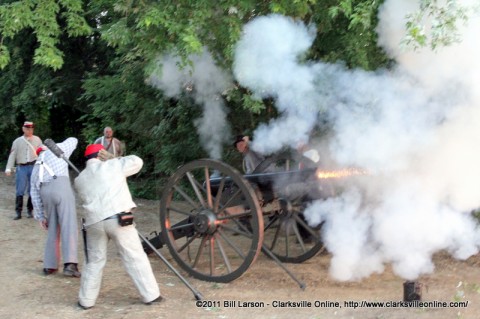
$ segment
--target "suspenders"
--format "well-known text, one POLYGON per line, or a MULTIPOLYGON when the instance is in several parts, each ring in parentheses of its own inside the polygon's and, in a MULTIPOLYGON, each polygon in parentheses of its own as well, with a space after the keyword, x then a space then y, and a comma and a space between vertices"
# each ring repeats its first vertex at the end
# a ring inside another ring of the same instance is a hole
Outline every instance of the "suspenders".
POLYGON ((44 162, 44 158, 45 152, 42 152, 39 157, 39 160, 34 164, 39 165, 40 165, 39 170, 39 183, 41 184, 43 183, 44 171, 45 170, 47 171, 49 175, 53 177, 53 179, 56 179, 57 177, 51 168, 45 163, 44 162))
POLYGON ((106 147, 104 143, 105 141, 105 139, 103 135, 101 139, 101 144, 102 144, 108 152, 109 149, 111 145, 113 148, 113 155, 116 156, 117 156, 116 152, 116 148, 113 136, 112 139, 108 145, 106 147))

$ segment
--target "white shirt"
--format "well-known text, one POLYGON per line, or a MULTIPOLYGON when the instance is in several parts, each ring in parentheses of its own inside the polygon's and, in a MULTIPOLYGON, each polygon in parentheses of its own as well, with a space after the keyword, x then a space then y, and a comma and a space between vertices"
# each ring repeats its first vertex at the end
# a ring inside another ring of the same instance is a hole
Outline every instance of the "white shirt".
MULTIPOLYGON (((34 208, 35 219, 42 220, 45 218, 43 210, 43 205, 40 193, 41 184, 51 182, 54 177, 48 170, 51 169, 56 177, 61 176, 69 177, 68 166, 67 162, 63 159, 59 158, 49 150, 41 152, 42 158, 37 161, 35 166, 33 169, 31 179, 30 195, 32 199, 32 203, 34 208), (50 169, 41 169, 41 165, 42 161, 50 169)), ((68 159, 76 148, 78 141, 75 137, 71 137, 56 145, 64 152, 64 156, 68 159)))
POLYGON ((132 199, 127 182, 127 177, 139 172, 143 165, 143 160, 136 155, 132 155, 104 161, 97 159, 91 159, 87 161, 86 167, 75 180, 74 184, 83 202, 85 222, 86 226, 96 223, 120 212, 129 212, 136 206, 132 199))

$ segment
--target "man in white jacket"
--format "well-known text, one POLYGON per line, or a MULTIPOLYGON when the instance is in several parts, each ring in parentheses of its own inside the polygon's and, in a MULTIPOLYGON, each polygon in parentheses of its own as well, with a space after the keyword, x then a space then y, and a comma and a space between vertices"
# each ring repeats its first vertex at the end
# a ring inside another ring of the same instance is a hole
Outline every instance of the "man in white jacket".
POLYGON ((106 263, 108 242, 111 238, 115 243, 125 268, 142 297, 142 301, 146 304, 161 301, 160 291, 147 256, 144 251, 134 224, 121 227, 118 214, 131 212, 136 206, 131 197, 126 178, 139 172, 143 165, 142 159, 134 155, 116 158, 104 161, 99 159, 99 154, 103 153, 104 147, 98 143, 86 147, 85 155, 87 162, 86 167, 75 180, 75 186, 83 202, 85 224, 87 236, 87 252, 81 280, 78 305, 85 310, 94 306, 100 290, 103 269, 106 263))

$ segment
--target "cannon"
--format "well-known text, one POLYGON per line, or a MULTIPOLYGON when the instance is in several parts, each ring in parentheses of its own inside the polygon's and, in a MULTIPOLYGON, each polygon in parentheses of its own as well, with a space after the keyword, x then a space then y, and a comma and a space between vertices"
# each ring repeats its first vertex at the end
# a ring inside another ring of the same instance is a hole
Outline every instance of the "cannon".
MULTIPOLYGON (((179 266, 189 274, 197 279, 214 282, 230 282, 242 275, 253 263, 261 251, 274 260, 303 288, 302 284, 281 263, 302 263, 324 250, 320 231, 321 227, 310 227, 303 216, 304 209, 313 200, 331 196, 333 191, 327 180, 320 180, 316 174, 317 169, 315 165, 299 170, 297 162, 291 155, 281 154, 269 158, 260 164, 252 174, 243 175, 236 169, 218 160, 208 159, 199 159, 183 165, 169 178, 162 193, 160 207, 160 219, 161 231, 148 241, 156 248, 167 246, 173 258, 179 266)), ((150 253, 149 245, 144 244, 145 252, 150 253)))

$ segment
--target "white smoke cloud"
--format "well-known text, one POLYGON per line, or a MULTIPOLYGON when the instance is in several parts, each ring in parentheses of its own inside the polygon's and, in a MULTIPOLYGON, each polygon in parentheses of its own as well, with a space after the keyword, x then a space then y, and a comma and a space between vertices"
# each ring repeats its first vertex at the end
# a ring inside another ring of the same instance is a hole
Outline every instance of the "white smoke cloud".
POLYGON ((310 66, 299 63, 300 55, 310 47, 314 39, 315 33, 313 28, 308 28, 304 25, 285 18, 279 15, 273 15, 256 19, 244 26, 244 35, 237 45, 233 69, 236 78, 241 84, 254 90, 259 97, 274 97, 277 101, 276 106, 285 116, 276 121, 272 121, 269 125, 261 125, 254 134, 259 142, 255 141, 252 145, 253 149, 265 153, 270 153, 277 150, 285 145, 293 146, 300 141, 308 141, 308 133, 315 124, 317 118, 309 115, 318 113, 319 108, 319 96, 315 90, 315 73, 310 66))
POLYGON ((456 258, 465 259, 478 252, 480 245, 478 226, 470 212, 480 206, 480 164, 480 96, 475 87, 479 80, 480 47, 474 37, 480 22, 478 16, 472 16, 462 32, 463 42, 434 52, 427 50, 413 52, 402 50, 400 42, 404 34, 405 15, 414 10, 416 1, 387 0, 380 11, 378 28, 379 42, 398 63, 396 69, 373 72, 349 70, 340 65, 317 62, 303 63, 301 57, 313 42, 312 28, 280 15, 260 17, 248 23, 244 29, 244 34, 237 47, 234 72, 238 81, 262 97, 273 97, 282 115, 279 119, 259 127, 254 134, 254 148, 265 153, 273 152, 285 146, 294 146, 308 138, 311 129, 321 120, 327 120, 331 129, 327 143, 329 155, 338 165, 363 167, 372 173, 368 176, 346 180, 342 186, 345 191, 329 199, 312 203, 305 212, 308 223, 315 225, 324 222, 323 235, 327 248, 332 254, 331 275, 338 280, 357 280, 374 273, 381 272, 386 264, 391 264, 397 275, 412 280, 435 270, 431 255, 442 250, 448 251, 456 258))
POLYGON ((148 80, 151 85, 163 91, 166 96, 171 97, 177 97, 186 92, 190 92, 196 103, 200 104, 203 108, 203 112, 202 117, 195 120, 194 123, 200 138, 200 142, 211 158, 220 159, 224 142, 231 136, 230 128, 226 120, 226 111, 221 94, 232 85, 231 77, 217 65, 206 49, 201 55, 195 55, 190 57, 193 67, 187 66, 183 68, 179 67, 181 60, 177 57, 167 55, 160 57, 157 62, 157 67, 148 80))

